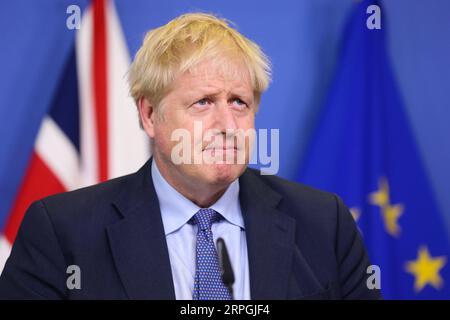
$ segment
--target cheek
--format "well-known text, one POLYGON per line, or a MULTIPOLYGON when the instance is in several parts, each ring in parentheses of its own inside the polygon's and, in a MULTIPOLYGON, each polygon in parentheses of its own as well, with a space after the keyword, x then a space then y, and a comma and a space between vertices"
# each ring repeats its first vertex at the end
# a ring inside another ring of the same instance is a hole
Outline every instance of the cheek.
POLYGON ((171 150, 173 144, 177 143, 176 142, 171 140, 174 129, 166 123, 164 122, 156 125, 154 131, 155 131, 155 135, 154 139, 156 148, 166 154, 171 150))
POLYGON ((255 127, 255 123, 254 122, 255 118, 253 113, 251 113, 244 117, 239 119, 238 122, 238 128, 243 129, 252 129, 255 127))
POLYGON ((161 152, 167 156, 170 156, 175 146, 179 146, 180 143, 187 142, 191 145, 194 134, 193 124, 187 121, 186 117, 182 118, 176 116, 170 115, 165 115, 165 119, 157 124, 155 127, 155 147, 161 152))

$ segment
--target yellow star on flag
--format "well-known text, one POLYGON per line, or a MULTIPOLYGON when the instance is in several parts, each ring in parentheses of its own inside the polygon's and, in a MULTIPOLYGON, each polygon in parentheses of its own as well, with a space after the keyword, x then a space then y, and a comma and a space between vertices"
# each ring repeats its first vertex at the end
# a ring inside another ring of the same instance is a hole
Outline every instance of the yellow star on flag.
POLYGON ((398 236, 400 233, 400 228, 398 224, 398 220, 401 215, 403 212, 403 205, 399 204, 395 205, 386 205, 383 209, 382 207, 383 213, 383 215, 385 223, 388 233, 394 236, 398 236))
POLYGON ((431 257, 427 247, 425 246, 420 246, 418 253, 417 260, 409 261, 405 264, 405 269, 407 272, 412 274, 415 278, 414 288, 417 293, 419 292, 428 284, 436 289, 440 289, 443 285, 443 281, 439 273, 446 263, 447 258, 444 256, 434 257, 436 258, 431 257))
POLYGON ((387 179, 384 177, 380 179, 379 186, 379 190, 374 192, 370 194, 369 199, 370 203, 380 207, 386 230, 390 235, 395 236, 399 236, 401 229, 398 223, 398 219, 404 213, 404 208, 402 204, 391 204, 390 202, 389 185, 387 179))
POLYGON ((389 187, 386 177, 385 179, 384 177, 380 179, 379 184, 379 190, 370 194, 370 200, 371 204, 376 205, 382 207, 388 205, 390 200, 389 195, 389 187))

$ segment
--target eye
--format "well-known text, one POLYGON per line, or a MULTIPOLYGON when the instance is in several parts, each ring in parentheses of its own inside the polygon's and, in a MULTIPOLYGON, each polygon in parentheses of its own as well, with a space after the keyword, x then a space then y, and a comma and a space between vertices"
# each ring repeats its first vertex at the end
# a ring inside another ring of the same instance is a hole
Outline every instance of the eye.
POLYGON ((212 103, 211 102, 210 99, 206 98, 203 98, 194 103, 195 107, 196 106, 204 107, 207 106, 212 103))
POLYGON ((238 98, 234 98, 232 101, 232 103, 235 107, 236 106, 240 108, 243 108, 247 106, 247 105, 242 99, 238 98))

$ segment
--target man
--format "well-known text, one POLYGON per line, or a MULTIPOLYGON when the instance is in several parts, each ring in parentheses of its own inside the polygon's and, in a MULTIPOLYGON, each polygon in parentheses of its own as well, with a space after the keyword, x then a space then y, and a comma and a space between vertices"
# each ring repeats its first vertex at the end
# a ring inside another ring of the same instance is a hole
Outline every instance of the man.
POLYGON ((148 33, 132 65, 129 76, 131 93, 137 104, 141 125, 152 141, 153 157, 137 173, 91 187, 46 198, 31 205, 26 214, 0 280, 0 298, 101 299, 326 299, 334 298, 363 299, 379 298, 379 290, 369 290, 367 283, 369 262, 361 237, 349 212, 338 197, 272 176, 266 176, 247 168, 253 140, 244 133, 252 130, 261 95, 267 89, 270 78, 270 63, 257 45, 244 37, 222 20, 207 14, 188 14, 179 17, 165 25, 148 33), (227 245, 235 278, 232 288, 224 285, 215 244, 222 237, 227 245), (80 276, 76 285, 71 284, 70 275, 73 270, 80 276), (186 132, 189 138, 180 145, 180 139, 186 132), (196 132, 199 124, 201 128, 200 136, 196 132))

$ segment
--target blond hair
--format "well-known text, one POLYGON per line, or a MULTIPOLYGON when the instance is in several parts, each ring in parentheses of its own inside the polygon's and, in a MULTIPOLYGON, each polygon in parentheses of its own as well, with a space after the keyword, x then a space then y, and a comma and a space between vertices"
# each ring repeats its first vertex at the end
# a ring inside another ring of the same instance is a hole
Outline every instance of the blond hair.
POLYGON ((165 25, 150 31, 146 34, 142 45, 136 55, 129 72, 130 93, 136 103, 142 98, 149 100, 156 108, 169 89, 176 75, 191 69, 206 59, 210 58, 214 59, 226 56, 243 62, 251 79, 257 104, 259 104, 261 94, 268 88, 271 74, 270 61, 257 44, 248 39, 231 27, 228 22, 213 15, 201 13, 191 13, 179 16, 165 25))

